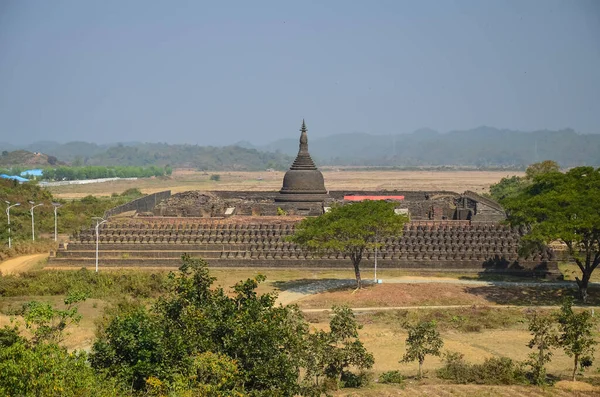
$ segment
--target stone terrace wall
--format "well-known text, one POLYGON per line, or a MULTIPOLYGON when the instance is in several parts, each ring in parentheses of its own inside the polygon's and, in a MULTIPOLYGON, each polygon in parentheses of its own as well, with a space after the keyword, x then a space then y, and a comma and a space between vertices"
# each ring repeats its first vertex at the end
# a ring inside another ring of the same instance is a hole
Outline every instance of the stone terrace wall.
MULTIPOLYGON (((100 257, 104 266, 178 266, 182 253, 206 259, 213 266, 266 267, 349 267, 349 258, 337 253, 313 254, 285 240, 292 234, 300 217, 236 217, 224 219, 194 218, 151 218, 107 223, 102 226, 100 236, 100 257)), ((559 273, 551 251, 527 258, 519 258, 517 251, 520 237, 517 231, 501 225, 480 223, 475 225, 467 221, 430 221, 426 222, 413 222, 406 226, 403 235, 381 239, 382 246, 378 254, 378 266, 385 268, 413 268, 447 270, 495 271, 551 275, 559 273)), ((55 258, 51 258, 50 266, 80 266, 94 263, 95 236, 93 229, 80 233, 67 249, 59 250, 55 258)), ((374 252, 367 252, 364 258, 365 266, 374 260, 374 252)))

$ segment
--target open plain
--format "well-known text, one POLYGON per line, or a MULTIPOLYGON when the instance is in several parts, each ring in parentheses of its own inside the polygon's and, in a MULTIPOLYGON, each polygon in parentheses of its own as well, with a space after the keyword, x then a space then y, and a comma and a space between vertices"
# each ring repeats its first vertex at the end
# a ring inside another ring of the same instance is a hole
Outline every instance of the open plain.
MULTIPOLYGON (((136 181, 125 180, 91 184, 59 186, 48 188, 56 197, 66 199, 82 198, 88 195, 107 196, 116 193, 121 193, 129 188, 136 187, 146 194, 167 190, 171 190, 173 194, 193 190, 246 191, 278 191, 285 172, 273 171, 249 172, 200 171, 190 170, 175 170, 170 177, 140 179, 136 181), (213 175, 219 175, 220 180, 216 181, 209 179, 213 175)), ((406 190, 410 191, 427 190, 444 190, 462 193, 468 189, 479 193, 488 191, 490 185, 498 182, 501 178, 514 175, 523 176, 523 172, 513 171, 436 171, 360 170, 342 170, 322 169, 328 190, 406 190)))

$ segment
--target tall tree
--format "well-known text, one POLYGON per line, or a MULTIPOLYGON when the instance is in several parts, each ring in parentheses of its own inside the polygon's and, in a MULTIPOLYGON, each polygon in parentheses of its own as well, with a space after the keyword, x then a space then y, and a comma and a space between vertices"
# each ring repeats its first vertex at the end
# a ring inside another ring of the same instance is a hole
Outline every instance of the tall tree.
POLYGON ((397 204, 393 202, 364 200, 365 201, 339 206, 332 207, 330 211, 318 217, 304 219, 296 228, 295 234, 290 237, 291 241, 317 253, 336 252, 349 256, 354 268, 357 284, 357 288, 361 288, 360 264, 366 250, 375 248, 380 238, 388 236, 401 234, 404 225, 408 220, 407 216, 395 214, 394 210, 397 204))
POLYGON ((544 173, 534 177, 533 182, 515 196, 504 201, 503 205, 507 209, 508 219, 511 224, 525 226, 528 232, 523 239, 524 246, 535 246, 557 240, 561 241, 566 245, 568 254, 581 270, 581 278, 576 278, 582 300, 587 302, 587 289, 591 275, 600 263, 600 169, 589 167, 577 167, 565 173, 557 172, 544 173))

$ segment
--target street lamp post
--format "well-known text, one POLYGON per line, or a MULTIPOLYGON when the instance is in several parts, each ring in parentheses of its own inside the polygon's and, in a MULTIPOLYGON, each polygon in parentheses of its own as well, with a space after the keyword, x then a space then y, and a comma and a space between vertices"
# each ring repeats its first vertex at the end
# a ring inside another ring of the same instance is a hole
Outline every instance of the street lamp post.
POLYGON ((5 203, 8 205, 6 209, 6 212, 8 220, 8 247, 11 248, 11 236, 10 217, 10 210, 11 208, 16 206, 20 206, 20 203, 16 203, 12 205, 11 206, 10 202, 5 200, 5 203))
POLYGON ((378 254, 377 237, 377 233, 376 231, 375 240, 375 249, 374 268, 374 283, 377 284, 377 260, 378 254))
POLYGON ((57 239, 57 209, 62 205, 59 203, 52 202, 52 204, 54 208, 54 240, 56 243, 57 239))
POLYGON ((32 201, 28 201, 31 205, 30 212, 32 220, 32 240, 35 241, 35 237, 34 218, 34 208, 35 208, 44 204, 42 203, 35 205, 36 204, 32 201))
POLYGON ((96 236, 96 247, 95 264, 95 268, 96 274, 98 271, 98 257, 99 237, 99 226, 102 224, 107 222, 108 221, 100 217, 95 217, 91 219, 94 219, 96 222, 95 230, 96 236))

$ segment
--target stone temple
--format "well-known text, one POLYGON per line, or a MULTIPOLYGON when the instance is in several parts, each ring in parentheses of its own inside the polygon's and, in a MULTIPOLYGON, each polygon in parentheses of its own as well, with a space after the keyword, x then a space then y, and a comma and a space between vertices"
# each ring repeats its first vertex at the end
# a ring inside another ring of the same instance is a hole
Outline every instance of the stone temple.
POLYGON ((303 119, 301 130, 299 149, 298 155, 283 179, 283 185, 281 190, 279 196, 274 199, 278 202, 295 202, 299 203, 308 202, 317 202, 322 203, 329 197, 325 188, 324 179, 322 174, 315 165, 308 151, 308 142, 306 125, 303 119))
MULTIPOLYGON (((319 216, 335 203, 344 204, 365 199, 395 200, 398 213, 408 214, 411 220, 401 235, 384 239, 377 255, 378 267, 445 271, 500 272, 554 276, 559 274, 554 253, 548 250, 529 257, 520 257, 518 251, 521 233, 501 223, 505 218, 505 212, 499 204, 474 192, 467 191, 461 194, 448 191, 327 191, 323 175, 310 157, 306 124, 302 121, 298 154, 284 177, 280 191, 247 192, 231 191, 192 191, 171 195, 170 190, 151 194, 107 211, 104 218, 110 220, 101 226, 99 236, 99 263, 103 266, 178 266, 183 253, 206 259, 211 266, 244 267, 349 267, 350 260, 342 254, 336 253, 317 256, 287 241, 286 237, 293 233, 296 224, 306 216, 319 216)), ((69 243, 62 246, 50 260, 51 266, 92 266, 95 262, 96 235, 92 227, 75 234, 69 243)), ((375 252, 368 252, 361 265, 366 269, 375 258, 375 252)))

